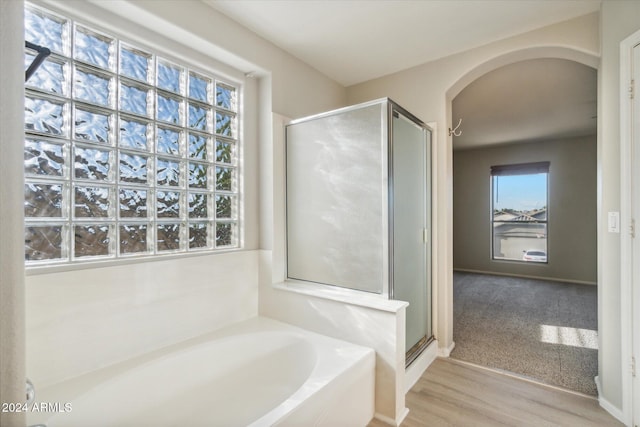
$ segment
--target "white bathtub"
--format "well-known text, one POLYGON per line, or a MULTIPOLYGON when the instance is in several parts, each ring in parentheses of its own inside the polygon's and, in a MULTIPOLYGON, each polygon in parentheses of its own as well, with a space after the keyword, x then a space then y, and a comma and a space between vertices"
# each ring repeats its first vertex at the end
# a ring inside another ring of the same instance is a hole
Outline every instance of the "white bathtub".
POLYGON ((36 402, 56 402, 61 407, 68 402, 70 411, 51 414, 29 414, 29 422, 44 422, 49 427, 207 426, 365 426, 374 415, 374 381, 375 359, 373 350, 320 335, 269 319, 258 317, 194 340, 49 388, 36 395, 36 402))

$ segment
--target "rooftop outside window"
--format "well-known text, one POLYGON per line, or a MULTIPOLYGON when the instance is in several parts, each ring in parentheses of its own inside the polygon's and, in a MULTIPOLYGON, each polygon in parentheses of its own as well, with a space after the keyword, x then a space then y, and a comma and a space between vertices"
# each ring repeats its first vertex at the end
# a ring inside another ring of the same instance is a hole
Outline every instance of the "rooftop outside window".
POLYGON ((491 167, 492 191, 492 259, 497 260, 508 260, 543 263, 547 263, 547 255, 548 185, 549 163, 540 163, 497 166, 491 167))

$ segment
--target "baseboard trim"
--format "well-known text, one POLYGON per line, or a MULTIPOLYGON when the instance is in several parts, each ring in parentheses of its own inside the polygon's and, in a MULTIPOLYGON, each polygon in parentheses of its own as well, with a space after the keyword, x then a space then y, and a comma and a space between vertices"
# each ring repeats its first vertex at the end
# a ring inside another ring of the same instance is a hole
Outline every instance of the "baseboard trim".
POLYGON ((405 419, 409 413, 409 410, 406 406, 398 417, 397 416, 396 426, 400 426, 405 419))
POLYGON ((405 370, 405 393, 407 393, 417 382, 425 371, 438 356, 439 351, 438 348, 438 340, 433 340, 422 352, 405 370))
POLYGON ((594 379, 596 384, 598 396, 597 400, 600 406, 611 415, 619 421, 625 425, 625 419, 623 411, 618 408, 603 397, 601 393, 601 382, 598 375, 594 379))
POLYGON ((455 346, 455 342, 452 342, 450 346, 445 348, 438 348, 438 357, 449 358, 452 351, 454 350, 455 346))
POLYGON ((597 284, 596 282, 576 280, 570 279, 559 278, 540 276, 524 275, 520 274, 486 271, 468 269, 454 268, 453 271, 456 272, 460 272, 480 274, 489 275, 504 276, 520 278, 531 279, 545 280, 549 281, 569 283, 596 286, 597 284))
POLYGON ((387 416, 377 413, 374 414, 374 418, 375 418, 393 427, 399 427, 409 413, 409 409, 405 407, 402 412, 398 415, 397 419, 393 419, 387 416))

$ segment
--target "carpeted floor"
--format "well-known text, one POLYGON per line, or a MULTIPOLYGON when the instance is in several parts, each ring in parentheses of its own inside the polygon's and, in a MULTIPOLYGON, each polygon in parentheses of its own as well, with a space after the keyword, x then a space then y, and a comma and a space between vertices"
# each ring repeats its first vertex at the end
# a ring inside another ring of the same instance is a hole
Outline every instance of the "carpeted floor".
POLYGON ((594 378, 597 374, 597 286, 572 284, 539 280, 454 272, 454 349, 450 357, 484 366, 508 371, 546 383, 595 396, 597 392, 594 378))

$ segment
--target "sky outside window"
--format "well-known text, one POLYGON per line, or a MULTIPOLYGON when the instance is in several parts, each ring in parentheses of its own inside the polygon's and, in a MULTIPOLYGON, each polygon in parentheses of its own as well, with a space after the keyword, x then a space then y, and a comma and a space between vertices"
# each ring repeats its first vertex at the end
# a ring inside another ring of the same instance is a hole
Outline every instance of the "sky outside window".
POLYGON ((493 209, 500 211, 507 209, 522 211, 531 211, 541 209, 547 205, 547 173, 540 173, 538 174, 515 175, 499 176, 493 176, 493 209))

